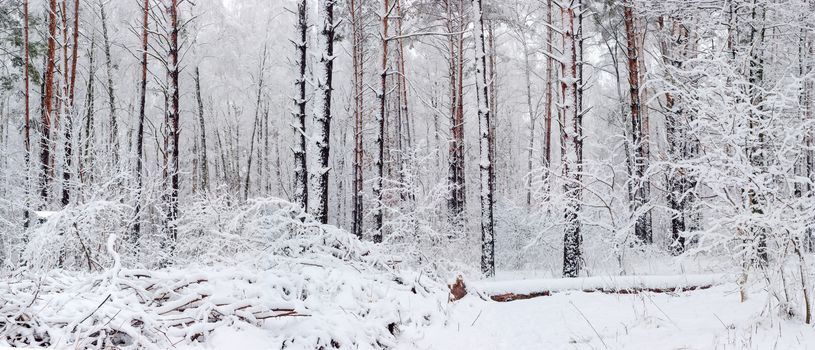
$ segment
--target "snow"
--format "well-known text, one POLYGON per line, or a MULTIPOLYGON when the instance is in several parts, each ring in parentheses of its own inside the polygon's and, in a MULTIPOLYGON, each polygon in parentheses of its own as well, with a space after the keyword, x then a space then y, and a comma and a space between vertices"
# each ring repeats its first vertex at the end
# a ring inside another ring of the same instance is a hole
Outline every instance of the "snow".
POLYGON ((483 300, 471 294, 449 307, 450 319, 444 324, 436 324, 414 335, 415 339, 401 344, 397 349, 489 349, 493 350, 554 349, 786 349, 815 348, 815 335, 811 328, 798 320, 780 320, 766 314, 766 293, 760 290, 754 291, 745 303, 739 303, 738 288, 733 282, 705 290, 671 293, 612 294, 570 291, 532 299, 501 303, 483 300))

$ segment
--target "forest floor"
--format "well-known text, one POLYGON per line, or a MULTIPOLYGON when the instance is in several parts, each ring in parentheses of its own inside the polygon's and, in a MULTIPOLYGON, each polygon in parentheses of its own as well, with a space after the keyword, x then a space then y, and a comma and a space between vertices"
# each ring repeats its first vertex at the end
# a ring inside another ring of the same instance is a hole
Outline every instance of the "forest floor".
POLYGON ((767 315, 767 293, 761 290, 752 290, 744 303, 740 302, 737 284, 730 283, 701 290, 668 293, 608 294, 599 292, 565 291, 542 297, 508 302, 495 302, 469 295, 450 306, 448 322, 421 329, 411 342, 400 344, 399 350, 416 349, 641 349, 815 349, 815 334, 811 326, 803 325, 800 319, 785 320, 777 315, 767 315))

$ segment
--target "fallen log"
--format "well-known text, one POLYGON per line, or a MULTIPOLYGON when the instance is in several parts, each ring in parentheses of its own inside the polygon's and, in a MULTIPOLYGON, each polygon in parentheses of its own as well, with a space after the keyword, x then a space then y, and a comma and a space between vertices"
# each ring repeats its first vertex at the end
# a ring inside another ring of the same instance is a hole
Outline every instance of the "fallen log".
POLYGON ((592 277, 569 279, 551 279, 508 281, 484 281, 472 283, 469 290, 482 298, 500 302, 506 302, 546 296, 561 292, 576 292, 614 294, 665 293, 684 291, 703 290, 723 283, 727 281, 724 275, 688 275, 684 276, 630 276, 592 277))

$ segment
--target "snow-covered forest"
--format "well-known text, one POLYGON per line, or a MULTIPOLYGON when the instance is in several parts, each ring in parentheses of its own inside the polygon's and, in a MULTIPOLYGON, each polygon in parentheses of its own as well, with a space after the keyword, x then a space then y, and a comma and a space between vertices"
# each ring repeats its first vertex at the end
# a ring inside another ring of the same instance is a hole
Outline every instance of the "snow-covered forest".
POLYGON ((0 347, 98 349, 654 349, 815 348, 811 303, 815 265, 815 0, 0 0, 0 347))

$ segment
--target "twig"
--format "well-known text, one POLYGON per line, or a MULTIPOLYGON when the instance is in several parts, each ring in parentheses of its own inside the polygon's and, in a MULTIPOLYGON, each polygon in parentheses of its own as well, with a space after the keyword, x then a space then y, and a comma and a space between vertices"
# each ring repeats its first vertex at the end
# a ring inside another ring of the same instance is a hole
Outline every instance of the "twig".
POLYGON ((578 312, 589 325, 594 332, 598 337, 599 339, 606 349, 608 349, 607 345, 602 338, 602 337, 593 325, 577 306, 571 301, 569 301, 569 302, 578 312))
POLYGON ((481 309, 474 320, 471 324, 471 327, 474 326, 474 325, 479 318, 483 310, 484 309, 481 309))
POLYGON ((108 294, 106 298, 90 313, 80 321, 76 324, 78 325, 82 323, 89 318, 105 304, 111 298, 111 294, 108 294))

